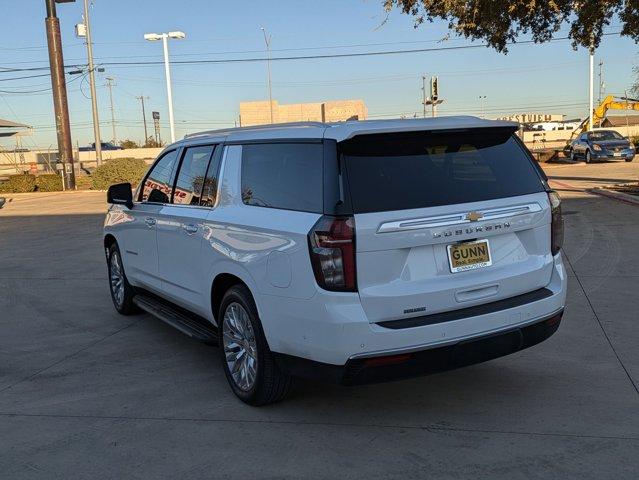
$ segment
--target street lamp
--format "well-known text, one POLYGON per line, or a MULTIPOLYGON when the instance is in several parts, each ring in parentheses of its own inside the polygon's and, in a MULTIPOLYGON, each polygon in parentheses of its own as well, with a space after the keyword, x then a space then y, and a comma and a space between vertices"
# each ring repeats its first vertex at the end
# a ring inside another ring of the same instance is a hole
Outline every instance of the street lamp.
POLYGON ((486 105, 485 105, 487 96, 483 95, 478 97, 481 101, 482 105, 482 118, 485 118, 486 109, 486 105))
POLYGON ((184 39, 186 36, 185 32, 177 31, 159 34, 155 33, 148 33, 144 35, 144 39, 148 41, 156 41, 163 40, 164 56, 165 70, 167 89, 168 106, 171 142, 175 142, 175 130, 173 108, 172 94, 168 47, 168 39, 184 39))

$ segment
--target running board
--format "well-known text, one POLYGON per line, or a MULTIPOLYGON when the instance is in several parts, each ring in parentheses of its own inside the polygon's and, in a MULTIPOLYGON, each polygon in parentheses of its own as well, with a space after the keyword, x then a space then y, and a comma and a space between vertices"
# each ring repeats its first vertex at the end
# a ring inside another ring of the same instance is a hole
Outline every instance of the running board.
POLYGON ((154 316, 188 336, 203 342, 215 345, 218 341, 218 333, 216 328, 203 319, 199 319, 194 315, 190 315, 186 312, 161 300, 151 296, 142 294, 138 294, 133 298, 133 302, 141 309, 154 316))

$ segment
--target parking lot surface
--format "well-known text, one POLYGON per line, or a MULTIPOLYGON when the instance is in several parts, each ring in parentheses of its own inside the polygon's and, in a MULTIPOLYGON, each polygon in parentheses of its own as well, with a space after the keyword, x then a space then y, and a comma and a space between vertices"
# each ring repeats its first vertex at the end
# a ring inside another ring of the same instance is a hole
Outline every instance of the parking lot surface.
POLYGON ((546 166, 552 184, 562 192, 566 225, 565 251, 570 276, 566 315, 558 332, 545 343, 513 355, 464 369, 406 381, 350 388, 301 382, 287 401, 263 408, 253 408, 239 402, 227 387, 216 348, 198 344, 150 316, 120 317, 111 306, 100 234, 106 198, 104 192, 16 195, 0 212, 0 477, 10 479, 93 478, 345 478, 636 479, 639 475, 639 218, 639 207, 586 193, 585 187, 638 179, 639 163, 627 164, 546 166))

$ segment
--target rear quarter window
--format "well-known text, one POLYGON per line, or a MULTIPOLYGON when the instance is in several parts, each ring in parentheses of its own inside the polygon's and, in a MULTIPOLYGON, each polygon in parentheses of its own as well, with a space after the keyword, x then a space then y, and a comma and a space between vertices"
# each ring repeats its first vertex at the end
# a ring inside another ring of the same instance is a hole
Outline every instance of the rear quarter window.
POLYGON ((359 136, 339 144, 339 155, 347 173, 348 182, 354 213, 360 213, 412 209, 471 202, 522 195, 544 191, 544 187, 540 176, 528 155, 513 137, 510 129, 478 129, 459 132, 416 132, 359 136))
POLYGON ((275 143, 244 145, 242 149, 242 168, 241 172, 242 200, 245 205, 318 213, 323 211, 323 148, 321 143, 275 143))

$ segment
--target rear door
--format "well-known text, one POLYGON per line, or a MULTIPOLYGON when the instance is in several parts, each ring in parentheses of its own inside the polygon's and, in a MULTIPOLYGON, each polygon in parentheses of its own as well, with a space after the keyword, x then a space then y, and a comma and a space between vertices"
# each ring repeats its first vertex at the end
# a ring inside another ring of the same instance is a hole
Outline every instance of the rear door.
POLYGON ((163 205, 157 227, 159 258, 159 272, 162 282, 162 291, 172 300, 188 308, 195 310, 208 303, 208 296, 210 292, 210 283, 203 281, 200 256, 203 236, 203 223, 215 203, 219 162, 216 152, 216 145, 197 145, 184 148, 170 204, 163 205))
POLYGON ((454 310, 511 297, 543 288, 550 280, 553 259, 550 250, 550 216, 549 203, 542 179, 523 148, 513 136, 511 129, 475 129, 463 131, 416 132, 357 136, 338 145, 342 164, 345 168, 356 223, 357 283, 362 305, 371 323, 454 310))

